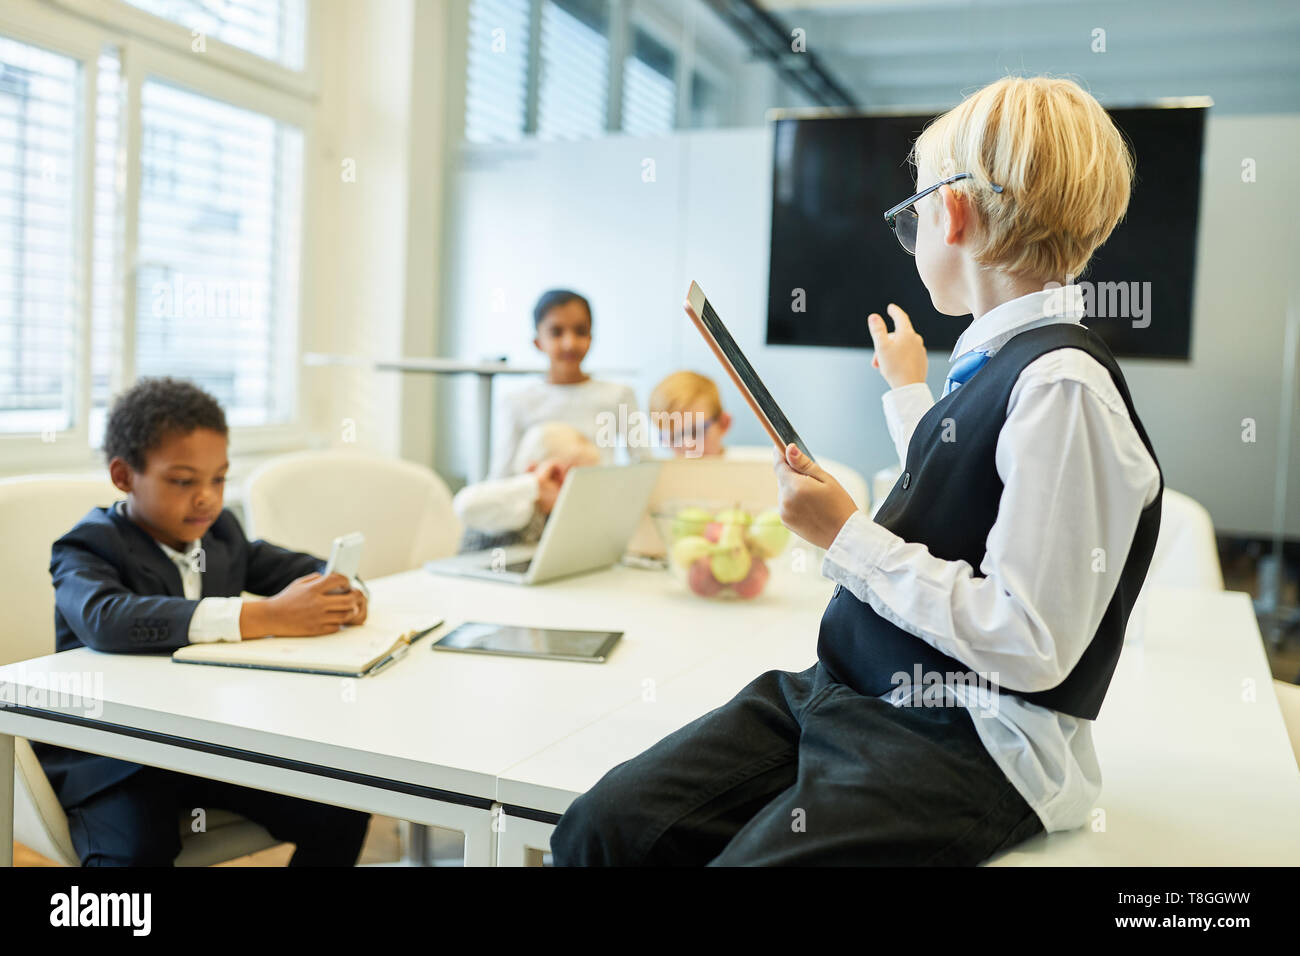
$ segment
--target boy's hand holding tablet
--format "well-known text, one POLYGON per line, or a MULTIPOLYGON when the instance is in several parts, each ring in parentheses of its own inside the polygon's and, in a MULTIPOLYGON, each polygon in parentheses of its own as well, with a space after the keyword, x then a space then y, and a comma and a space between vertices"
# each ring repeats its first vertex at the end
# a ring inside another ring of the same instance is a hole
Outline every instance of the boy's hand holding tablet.
POLYGON ((858 509, 856 503, 844 488, 815 462, 806 456, 792 443, 783 451, 779 448, 774 449, 774 465, 778 484, 779 502, 778 509, 783 525, 818 548, 829 549, 843 526, 858 509))
MULTIPOLYGON (((692 282, 684 308, 765 428, 775 445, 774 461, 779 493, 779 513, 784 526, 815 546, 828 550, 844 524, 858 509, 849 493, 817 464, 722 322, 697 283, 692 282)), ((909 344, 900 340, 900 358, 906 357, 903 367, 911 370, 914 363, 909 344)), ((890 313, 898 320, 895 310, 907 320, 905 313, 894 305, 890 313)), ((921 355, 923 381, 925 354, 922 346, 921 355)))

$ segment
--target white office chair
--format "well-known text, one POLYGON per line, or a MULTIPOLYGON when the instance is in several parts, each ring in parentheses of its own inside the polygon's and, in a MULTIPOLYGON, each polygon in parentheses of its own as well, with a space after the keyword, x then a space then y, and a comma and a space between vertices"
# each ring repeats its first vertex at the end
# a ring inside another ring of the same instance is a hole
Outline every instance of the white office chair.
POLYGON ((1209 512, 1191 497, 1166 487, 1162 498, 1160 531, 1144 586, 1186 587, 1213 590, 1224 590, 1224 584, 1213 525, 1209 512))
POLYGON ((452 497, 444 481, 427 468, 407 461, 339 451, 309 451, 277 457, 258 468, 246 481, 244 495, 246 530, 250 539, 257 538, 285 547, 326 557, 334 537, 360 530, 366 538, 359 575, 366 580, 420 567, 426 561, 455 554, 462 530, 452 507, 452 497))
MULTIPOLYGON (((54 591, 48 568, 52 543, 95 506, 105 506, 123 496, 105 478, 31 477, 0 479, 0 527, 5 528, 5 547, 0 550, 0 605, 6 609, 6 626, 0 634, 0 665, 54 653, 54 591)), ((76 867, 79 863, 70 835, 66 815, 27 740, 15 739, 14 836, 17 841, 57 863, 76 867)), ((178 814, 178 825, 182 838, 182 851, 176 862, 180 866, 201 866, 232 859, 278 844, 263 827, 227 811, 212 810, 207 817, 207 831, 192 834, 188 813, 178 814)))

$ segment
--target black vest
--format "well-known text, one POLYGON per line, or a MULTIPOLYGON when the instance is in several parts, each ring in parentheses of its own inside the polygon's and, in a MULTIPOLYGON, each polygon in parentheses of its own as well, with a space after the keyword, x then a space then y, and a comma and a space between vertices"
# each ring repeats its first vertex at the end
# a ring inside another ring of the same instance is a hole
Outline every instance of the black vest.
MULTIPOLYGON (((908 446, 905 469, 873 520, 906 541, 924 544, 938 559, 966 561, 978 576, 985 553, 986 540, 996 518, 1003 487, 995 465, 995 452, 1011 392, 1022 370, 1045 353, 1062 348, 1077 348, 1089 354, 1110 373, 1143 444, 1155 459, 1155 453, 1135 410, 1127 385, 1113 356, 1098 337, 1080 325, 1061 323, 1036 328, 1015 335, 966 383, 939 400, 920 420, 908 446)), ((835 678, 867 696, 882 696, 895 688, 894 674, 933 673, 970 673, 970 668, 888 621, 843 587, 837 587, 821 621, 817 656, 835 678)), ((1116 590, 1096 632, 1076 666, 1057 687, 1024 694, 1005 688, 990 688, 994 693, 1010 693, 1043 707, 1090 720, 1096 718, 1120 654, 1127 621, 1149 567, 1159 528, 1163 479, 1160 494, 1141 513, 1116 590)))

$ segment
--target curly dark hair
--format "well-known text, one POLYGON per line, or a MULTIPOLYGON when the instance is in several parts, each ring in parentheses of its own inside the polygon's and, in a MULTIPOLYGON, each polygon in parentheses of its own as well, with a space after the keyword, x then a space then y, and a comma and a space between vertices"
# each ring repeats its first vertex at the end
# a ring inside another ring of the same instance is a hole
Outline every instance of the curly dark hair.
POLYGON ((207 392, 190 382, 169 377, 143 378, 115 399, 108 415, 102 449, 108 462, 120 456, 135 472, 144 472, 147 453, 159 446, 166 437, 179 432, 187 434, 198 428, 206 428, 227 435, 228 429, 224 413, 218 402, 207 392))

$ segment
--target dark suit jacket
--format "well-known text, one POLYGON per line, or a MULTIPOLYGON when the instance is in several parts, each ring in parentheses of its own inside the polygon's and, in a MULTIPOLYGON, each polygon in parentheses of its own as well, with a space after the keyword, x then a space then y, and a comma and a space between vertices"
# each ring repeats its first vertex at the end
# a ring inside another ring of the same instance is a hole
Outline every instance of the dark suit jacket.
MULTIPOLYGON (((149 534, 114 507, 93 509, 53 545, 50 568, 55 589, 56 651, 63 651, 82 646, 114 653, 168 652, 188 644, 188 625, 199 601, 185 599, 180 571, 149 534)), ((323 570, 325 562, 311 555, 294 552, 260 541, 248 542, 236 518, 225 509, 202 538, 203 557, 202 596, 237 596, 246 591, 258 595, 274 595, 298 577, 323 570)), ((141 765, 33 742, 33 747, 63 807, 73 807, 137 772, 141 765)))

